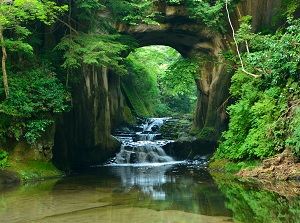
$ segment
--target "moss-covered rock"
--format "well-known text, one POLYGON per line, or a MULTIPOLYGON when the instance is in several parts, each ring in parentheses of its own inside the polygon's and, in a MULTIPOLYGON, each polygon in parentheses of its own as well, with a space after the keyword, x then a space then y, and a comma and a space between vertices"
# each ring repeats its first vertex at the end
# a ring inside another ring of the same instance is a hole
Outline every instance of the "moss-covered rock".
MULTIPOLYGON (((0 143, 0 150, 7 152, 8 155, 7 160, 7 165, 4 167, 8 174, 4 176, 15 176, 17 179, 26 180, 30 180, 60 176, 64 174, 64 173, 60 171, 53 165, 51 161, 52 157, 52 148, 54 141, 53 139, 54 131, 53 125, 48 131, 48 135, 43 136, 42 138, 37 140, 36 144, 31 145, 22 139, 21 141, 8 140, 4 143, 0 143), (52 135, 50 134, 52 131, 52 135)), ((4 181, 10 182, 10 177, 4 181)))
POLYGON ((137 121, 135 117, 133 115, 130 108, 129 107, 125 105, 124 108, 123 112, 124 122, 130 125, 136 125, 137 121))
POLYGON ((131 106, 134 112, 137 116, 144 117, 150 117, 154 115, 149 111, 149 109, 137 91, 130 86, 125 82, 122 82, 122 87, 125 93, 127 99, 127 103, 131 106))
POLYGON ((217 146, 215 141, 211 139, 214 131, 210 128, 207 128, 200 131, 197 129, 193 128, 193 119, 189 116, 184 116, 179 118, 171 118, 164 123, 160 130, 162 134, 163 138, 175 140, 175 142, 168 145, 164 148, 168 154, 180 160, 185 159, 193 160, 197 155, 205 155, 212 154, 216 147, 217 146))
POLYGON ((182 118, 171 118, 166 121, 160 129, 160 131, 164 137, 164 138, 169 139, 184 141, 190 141, 192 140, 192 136, 190 133, 191 130, 193 125, 192 122, 192 120, 187 116, 186 116, 182 118))

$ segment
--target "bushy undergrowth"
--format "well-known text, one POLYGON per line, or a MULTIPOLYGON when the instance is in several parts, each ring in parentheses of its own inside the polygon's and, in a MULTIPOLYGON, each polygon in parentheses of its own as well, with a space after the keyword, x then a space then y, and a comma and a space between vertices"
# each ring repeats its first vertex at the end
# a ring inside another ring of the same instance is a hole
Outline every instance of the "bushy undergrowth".
POLYGON ((8 161, 8 154, 7 152, 0 149, 0 169, 4 169, 6 167, 10 166, 9 162, 8 161))
MULTIPOLYGON (((56 76, 56 74, 47 68, 38 68, 30 70, 26 70, 14 74, 10 76, 10 94, 8 98, 0 102, 0 110, 1 114, 0 119, 0 137, 3 142, 8 137, 18 140, 23 137, 31 144, 35 142, 41 135, 45 128, 53 122, 52 116, 56 113, 67 111, 70 107, 69 103, 70 101, 70 95, 65 88, 60 82, 56 76)), ((0 91, 3 90, 1 87, 0 91)))
POLYGON ((273 35, 265 35, 250 33, 246 35, 248 39, 250 48, 250 52, 244 54, 243 57, 246 69, 250 72, 260 76, 259 78, 254 78, 244 72, 240 69, 236 71, 232 79, 232 84, 229 90, 236 102, 229 106, 228 111, 230 118, 229 129, 223 133, 224 140, 220 145, 215 156, 234 160, 257 159, 267 158, 274 155, 289 147, 295 154, 299 154, 300 125, 299 110, 300 103, 299 96, 300 90, 299 85, 300 37, 299 33, 300 25, 299 19, 289 19, 289 25, 285 30, 280 30, 273 35))

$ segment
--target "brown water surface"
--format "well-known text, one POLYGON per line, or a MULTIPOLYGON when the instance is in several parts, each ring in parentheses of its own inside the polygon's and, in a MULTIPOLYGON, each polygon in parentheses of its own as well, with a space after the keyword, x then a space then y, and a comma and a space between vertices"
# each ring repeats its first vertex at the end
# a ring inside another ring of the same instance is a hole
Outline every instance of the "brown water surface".
POLYGON ((15 188, 0 188, 0 223, 55 222, 74 222, 87 223, 91 222, 110 223, 218 223, 234 222, 255 223, 298 223, 300 218, 300 183, 296 181, 292 182, 277 183, 272 186, 253 182, 247 182, 219 173, 214 173, 212 177, 205 167, 194 163, 174 163, 165 165, 152 164, 146 165, 115 165, 90 168, 61 179, 23 184, 15 188))

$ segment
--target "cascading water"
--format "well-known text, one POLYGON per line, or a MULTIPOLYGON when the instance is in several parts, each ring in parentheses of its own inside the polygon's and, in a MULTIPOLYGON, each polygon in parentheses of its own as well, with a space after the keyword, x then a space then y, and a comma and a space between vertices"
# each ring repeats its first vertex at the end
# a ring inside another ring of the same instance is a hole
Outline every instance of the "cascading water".
POLYGON ((135 132, 128 129, 123 129, 122 131, 118 131, 113 135, 117 138, 122 142, 121 146, 120 151, 112 162, 114 164, 131 164, 154 163, 161 163, 172 162, 175 160, 166 154, 162 147, 173 141, 171 140, 162 140, 159 131, 160 128, 168 118, 149 118, 140 126, 136 127, 137 131, 135 132))

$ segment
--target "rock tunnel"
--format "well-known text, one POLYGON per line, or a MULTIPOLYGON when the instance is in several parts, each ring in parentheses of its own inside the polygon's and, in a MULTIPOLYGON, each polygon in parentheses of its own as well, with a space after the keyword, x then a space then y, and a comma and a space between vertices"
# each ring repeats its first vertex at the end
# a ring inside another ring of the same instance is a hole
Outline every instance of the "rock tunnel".
MULTIPOLYGON (((204 70, 199 73, 200 79, 196 81, 197 89, 197 102, 194 120, 194 124, 201 129, 207 127, 215 129, 215 141, 219 138, 227 123, 226 110, 226 102, 229 95, 228 91, 232 74, 227 72, 218 53, 232 48, 231 32, 229 28, 228 34, 218 34, 202 23, 189 18, 184 6, 174 6, 162 5, 158 9, 164 16, 159 25, 151 25, 141 24, 134 26, 129 26, 122 24, 116 24, 116 29, 121 33, 133 36, 139 42, 139 47, 151 45, 166 45, 175 49, 185 57, 196 55, 214 58, 214 60, 198 61, 204 70)), ((119 148, 119 142, 111 136, 111 129, 123 122, 124 97, 120 88, 120 77, 104 67, 83 66, 79 72, 83 79, 73 92, 74 104, 74 109, 70 112, 61 116, 57 122, 55 134, 53 151, 54 161, 59 167, 64 169, 103 162, 119 148)), ((235 22, 243 15, 253 15, 252 24, 255 30, 263 25, 270 24, 275 11, 275 6, 281 2, 280 0, 248 0, 239 2, 232 17, 235 22)), ((238 27, 238 21, 234 25, 238 27)))

